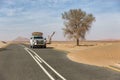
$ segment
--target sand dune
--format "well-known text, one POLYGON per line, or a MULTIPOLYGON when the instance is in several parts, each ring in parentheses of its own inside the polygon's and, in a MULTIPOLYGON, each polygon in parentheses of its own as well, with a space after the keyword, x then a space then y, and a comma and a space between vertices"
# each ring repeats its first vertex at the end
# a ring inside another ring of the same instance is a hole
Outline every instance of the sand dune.
POLYGON ((1 41, 0 42, 0 48, 3 48, 7 46, 9 44, 7 42, 1 41))
POLYGON ((74 61, 82 63, 94 65, 101 66, 106 66, 113 65, 117 63, 120 63, 120 43, 114 43, 116 44, 102 46, 93 48, 92 49, 80 50, 80 51, 69 54, 68 53, 68 57, 74 61))

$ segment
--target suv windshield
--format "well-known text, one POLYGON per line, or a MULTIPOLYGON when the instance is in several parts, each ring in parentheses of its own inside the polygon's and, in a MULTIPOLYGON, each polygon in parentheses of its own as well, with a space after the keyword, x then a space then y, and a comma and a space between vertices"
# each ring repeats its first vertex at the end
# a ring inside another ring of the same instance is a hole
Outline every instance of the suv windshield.
POLYGON ((43 37, 34 37, 34 39, 43 39, 43 37))

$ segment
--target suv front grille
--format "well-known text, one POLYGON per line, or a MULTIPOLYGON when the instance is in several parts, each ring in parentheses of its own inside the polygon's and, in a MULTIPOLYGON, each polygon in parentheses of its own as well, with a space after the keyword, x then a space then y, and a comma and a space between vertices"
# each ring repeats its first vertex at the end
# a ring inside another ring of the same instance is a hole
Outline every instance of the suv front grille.
POLYGON ((43 39, 42 41, 38 41, 37 39, 37 44, 43 44, 44 43, 43 39))

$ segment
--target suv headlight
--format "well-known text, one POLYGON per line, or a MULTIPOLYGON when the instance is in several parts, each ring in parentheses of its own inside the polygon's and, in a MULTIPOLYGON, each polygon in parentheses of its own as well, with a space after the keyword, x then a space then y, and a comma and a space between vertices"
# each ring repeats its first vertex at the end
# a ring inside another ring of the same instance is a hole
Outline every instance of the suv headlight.
POLYGON ((34 44, 37 45, 36 41, 34 44))

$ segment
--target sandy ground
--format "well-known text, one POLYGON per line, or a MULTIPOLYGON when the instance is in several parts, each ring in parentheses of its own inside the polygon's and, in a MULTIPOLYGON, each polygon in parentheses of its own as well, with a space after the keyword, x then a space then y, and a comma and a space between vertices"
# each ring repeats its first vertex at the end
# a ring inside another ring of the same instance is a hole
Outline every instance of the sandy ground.
POLYGON ((0 48, 4 48, 10 44, 10 42, 8 42, 0 41, 0 48))
POLYGON ((120 63, 120 42, 82 42, 81 41, 80 46, 74 46, 76 45, 72 42, 53 42, 53 44, 46 45, 49 47, 54 47, 56 49, 63 50, 68 52, 68 58, 72 60, 73 61, 86 64, 100 66, 104 66, 104 67, 106 66, 113 65, 117 63, 120 63))
POLYGON ((6 47, 5 46, 6 44, 1 41, 0 42, 0 48, 6 47))

